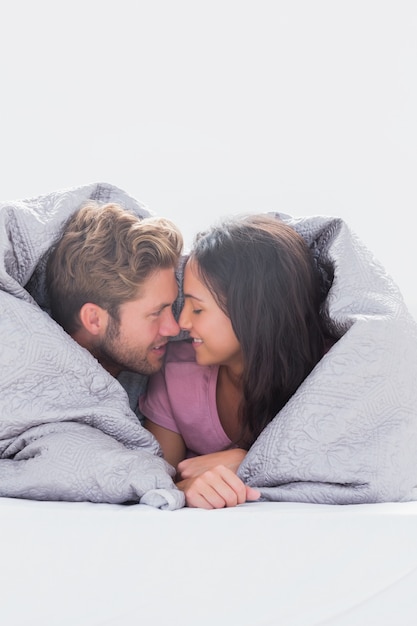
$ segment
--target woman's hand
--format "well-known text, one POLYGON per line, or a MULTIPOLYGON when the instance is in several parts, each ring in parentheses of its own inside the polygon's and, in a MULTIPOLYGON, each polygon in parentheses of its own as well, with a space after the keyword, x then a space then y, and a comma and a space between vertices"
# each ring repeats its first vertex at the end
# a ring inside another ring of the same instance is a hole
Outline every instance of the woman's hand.
POLYGON ((177 476, 180 480, 184 479, 195 478, 208 470, 210 470, 220 465, 224 466, 236 473, 239 466, 247 454, 247 451, 239 448, 235 448, 227 450, 185 459, 178 463, 177 468, 177 476))
POLYGON ((232 470, 221 464, 194 477, 182 480, 177 483, 177 487, 184 492, 187 506, 208 509, 215 509, 235 506, 244 502, 258 500, 261 495, 259 491, 244 484, 232 470))

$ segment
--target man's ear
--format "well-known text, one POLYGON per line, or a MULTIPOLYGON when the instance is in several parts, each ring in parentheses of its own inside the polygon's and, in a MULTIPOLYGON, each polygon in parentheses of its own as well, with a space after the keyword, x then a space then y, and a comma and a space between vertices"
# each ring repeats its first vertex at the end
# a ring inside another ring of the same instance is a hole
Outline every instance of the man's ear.
POLYGON ((91 303, 85 303, 81 308, 79 312, 79 318, 82 325, 86 331, 92 335, 97 336, 105 332, 107 324, 108 313, 98 305, 91 303))

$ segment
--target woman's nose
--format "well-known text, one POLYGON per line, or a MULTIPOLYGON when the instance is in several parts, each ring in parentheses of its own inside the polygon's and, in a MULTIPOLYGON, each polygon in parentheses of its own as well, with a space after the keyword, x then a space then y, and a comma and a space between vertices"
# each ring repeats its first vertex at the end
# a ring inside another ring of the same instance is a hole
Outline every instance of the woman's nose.
POLYGON ((180 328, 184 330, 188 330, 191 328, 191 324, 189 318, 186 311, 186 307, 184 306, 179 317, 178 323, 179 323, 180 328))

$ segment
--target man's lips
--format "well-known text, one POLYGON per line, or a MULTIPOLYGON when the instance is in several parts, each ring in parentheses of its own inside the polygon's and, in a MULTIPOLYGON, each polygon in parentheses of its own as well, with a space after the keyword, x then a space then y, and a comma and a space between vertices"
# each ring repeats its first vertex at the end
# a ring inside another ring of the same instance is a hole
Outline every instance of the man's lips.
POLYGON ((151 349, 155 351, 164 351, 166 347, 167 343, 166 341, 165 343, 163 343, 153 346, 151 349))

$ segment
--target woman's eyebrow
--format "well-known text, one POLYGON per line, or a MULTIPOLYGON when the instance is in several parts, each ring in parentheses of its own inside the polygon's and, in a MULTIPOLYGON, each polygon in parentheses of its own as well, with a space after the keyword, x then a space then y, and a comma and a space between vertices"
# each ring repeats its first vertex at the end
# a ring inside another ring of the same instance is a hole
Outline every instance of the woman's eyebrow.
POLYGON ((186 293, 183 294, 184 298, 191 298, 201 302, 205 301, 203 299, 196 296, 192 294, 186 293))

